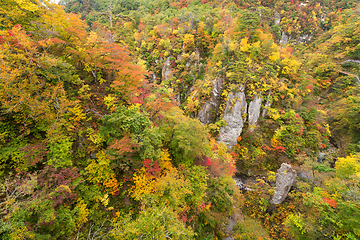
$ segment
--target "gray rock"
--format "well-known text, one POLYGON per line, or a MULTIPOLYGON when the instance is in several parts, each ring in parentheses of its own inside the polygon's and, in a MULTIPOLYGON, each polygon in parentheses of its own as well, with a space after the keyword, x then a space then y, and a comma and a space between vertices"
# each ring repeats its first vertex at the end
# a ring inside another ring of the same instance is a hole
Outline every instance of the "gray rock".
POLYGON ((275 191, 273 197, 271 201, 274 204, 279 204, 283 202, 287 196, 290 189, 297 175, 296 173, 290 165, 283 162, 281 166, 278 170, 276 176, 276 184, 275 191))
POLYGON ((320 20, 323 22, 326 20, 326 15, 325 14, 321 14, 320 20))
POLYGON ((266 116, 267 118, 267 113, 268 113, 270 106, 271 108, 271 103, 272 103, 270 99, 271 94, 271 90, 270 90, 267 98, 266 103, 265 103, 263 112, 261 113, 261 117, 265 118, 266 116))
POLYGON ((164 80, 168 80, 170 76, 172 69, 171 71, 170 61, 170 57, 168 57, 165 62, 162 70, 162 79, 164 80))
POLYGON ((282 31, 282 34, 280 42, 281 45, 286 45, 291 38, 291 36, 287 36, 284 31, 283 33, 282 31))
POLYGON ((274 23, 275 25, 279 25, 281 21, 281 17, 279 13, 276 11, 275 12, 275 19, 274 23))
POLYGON ((178 94, 174 95, 174 98, 178 106, 180 106, 181 102, 181 98, 180 100, 181 97, 179 92, 178 94))
POLYGON ((304 172, 298 173, 298 177, 312 180, 314 179, 313 174, 312 176, 311 171, 307 171, 309 172, 304 172))
POLYGON ((251 133, 254 129, 258 120, 260 115, 260 111, 262 100, 262 98, 257 96, 256 96, 253 101, 252 100, 249 104, 248 113, 249 127, 251 133))
POLYGON ((318 162, 324 162, 322 161, 326 160, 326 153, 320 152, 318 156, 318 162))
POLYGON ((299 36, 299 37, 297 41, 297 44, 306 43, 310 41, 312 37, 311 35, 306 34, 299 36))
POLYGON ((243 91, 245 89, 242 86, 236 94, 230 93, 227 101, 223 119, 226 121, 227 125, 226 127, 221 127, 219 136, 218 141, 226 144, 228 148, 232 147, 237 143, 237 139, 240 135, 242 131, 246 117, 243 117, 243 113, 246 112, 247 106, 245 94, 243 91))
POLYGON ((235 182, 236 186, 238 186, 240 190, 245 191, 252 191, 254 190, 245 186, 245 184, 240 180, 242 179, 234 178, 233 178, 235 182))
POLYGON ((156 74, 152 73, 151 75, 150 73, 150 77, 152 81, 152 82, 156 82, 155 81, 157 77, 156 74))
POLYGON ((270 99, 271 95, 271 89, 268 94, 267 100, 264 106, 264 108, 262 112, 262 115, 260 115, 264 118, 267 117, 268 110, 271 106, 272 103, 270 99))
POLYGON ((198 114, 198 119, 204 124, 208 124, 213 122, 214 121, 213 116, 213 112, 217 110, 220 104, 219 98, 223 85, 223 79, 216 79, 213 83, 213 90, 211 95, 211 99, 205 103, 203 107, 198 114))

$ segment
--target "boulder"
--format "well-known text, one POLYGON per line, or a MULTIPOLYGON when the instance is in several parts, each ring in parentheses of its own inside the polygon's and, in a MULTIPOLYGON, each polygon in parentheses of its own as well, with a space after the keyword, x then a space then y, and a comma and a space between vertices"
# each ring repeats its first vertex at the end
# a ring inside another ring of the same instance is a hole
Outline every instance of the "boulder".
POLYGON ((291 166, 291 165, 284 163, 283 162, 281 166, 278 170, 276 176, 276 184, 275 191, 273 197, 271 201, 274 204, 279 204, 283 202, 287 196, 290 189, 297 175, 296 173, 291 166))

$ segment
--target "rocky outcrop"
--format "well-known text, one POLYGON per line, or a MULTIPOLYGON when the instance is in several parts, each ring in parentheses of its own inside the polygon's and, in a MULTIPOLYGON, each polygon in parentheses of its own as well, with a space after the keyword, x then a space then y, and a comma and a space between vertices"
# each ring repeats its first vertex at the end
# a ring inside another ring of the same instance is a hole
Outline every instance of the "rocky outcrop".
MULTIPOLYGON (((296 40, 296 44, 306 43, 310 42, 310 41, 312 37, 311 35, 305 34, 304 35, 300 35, 297 39, 293 39, 296 40)), ((281 38, 280 40, 280 44, 282 45, 286 45, 291 40, 291 36, 286 35, 285 32, 282 32, 281 38)))
POLYGON ((164 80, 168 80, 170 76, 172 70, 171 69, 171 65, 170 67, 171 61, 170 63, 170 58, 169 56, 166 60, 162 69, 162 79, 164 80))
POLYGON ((263 99, 259 96, 255 96, 255 98, 249 104, 248 112, 249 128, 251 133, 253 131, 258 120, 260 115, 260 111, 262 100, 263 99))
MULTIPOLYGON (((227 126, 220 129, 220 133, 218 141, 225 143, 228 147, 232 147, 237 143, 237 139, 242 132, 246 119, 246 115, 248 116, 249 128, 251 132, 254 130, 260 116, 261 110, 262 100, 263 100, 261 96, 256 96, 249 104, 247 108, 246 97, 241 86, 239 93, 230 93, 227 101, 223 119, 227 122, 227 126)), ((205 116, 201 115, 203 119, 202 122, 205 123, 205 116)), ((206 105, 205 104, 204 109, 206 106, 210 110, 210 106, 206 105)), ((267 101, 267 105, 269 105, 271 101, 267 101)))
POLYGON ((233 146, 237 143, 237 139, 240 135, 244 126, 244 123, 247 117, 243 116, 246 112, 247 106, 245 93, 243 92, 244 88, 240 87, 238 92, 234 94, 235 93, 230 93, 227 101, 223 119, 227 122, 227 126, 221 127, 219 136, 218 141, 225 143, 229 147, 233 146))
MULTIPOLYGON (((247 107, 246 98, 245 94, 243 91, 243 87, 240 87, 239 92, 230 94, 227 101, 223 119, 227 122, 227 126, 220 129, 220 133, 218 141, 225 143, 228 147, 232 147, 237 143, 237 139, 242 132, 246 119, 246 115, 248 116, 249 128, 251 132, 254 130, 260 116, 261 110, 262 100, 263 100, 261 96, 257 96, 249 103, 249 107, 247 107)), ((212 118, 204 113, 206 113, 212 109, 210 104, 206 104, 202 110, 199 114, 199 118, 201 122, 206 123, 212 118)), ((267 103, 268 107, 270 104, 270 100, 267 103)))
POLYGON ((245 191, 253 191, 253 190, 245 186, 245 184, 240 180, 242 179, 234 178, 233 178, 235 182, 236 186, 238 186, 240 190, 245 191))
POLYGON ((213 90, 211 95, 211 99, 205 103, 205 104, 198 114, 198 119, 204 124, 208 124, 213 122, 214 121, 213 114, 218 108, 220 104, 220 96, 223 85, 223 79, 216 79, 213 83, 213 90))
POLYGON ((150 75, 150 78, 152 82, 155 82, 157 77, 156 74, 152 73, 148 74, 150 75))
POLYGON ((271 89, 268 94, 268 96, 266 102, 264 106, 264 108, 262 112, 262 115, 260 115, 264 118, 267 117, 268 110, 271 106, 272 102, 271 101, 271 89))
POLYGON ((297 175, 295 171, 291 166, 291 165, 284 163, 283 162, 281 166, 278 170, 276 176, 276 184, 275 191, 273 197, 271 201, 274 204, 279 204, 283 202, 287 196, 294 181, 297 175))
POLYGON ((306 34, 299 36, 299 37, 297 41, 297 44, 306 43, 307 43, 311 40, 312 36, 307 34, 306 34))
POLYGON ((282 45, 286 45, 291 38, 291 36, 288 36, 284 33, 286 32, 282 32, 280 43, 282 45))
POLYGON ((279 25, 281 21, 281 17, 279 13, 280 12, 275 11, 275 14, 274 19, 275 17, 274 23, 275 25, 279 25))

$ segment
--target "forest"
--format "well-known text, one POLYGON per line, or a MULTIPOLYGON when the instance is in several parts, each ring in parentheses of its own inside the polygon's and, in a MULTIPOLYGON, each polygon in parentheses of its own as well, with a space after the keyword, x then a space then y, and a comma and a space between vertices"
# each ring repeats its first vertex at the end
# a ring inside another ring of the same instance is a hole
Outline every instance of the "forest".
POLYGON ((61 0, 57 4, 50 0, 0 0, 0 240, 21 240, 172 239, 227 240, 314 239, 353 240, 360 239, 360 3, 355 0, 61 0), (294 176, 280 203, 274 201, 281 179, 294 176), (280 173, 285 165, 289 169, 280 173))

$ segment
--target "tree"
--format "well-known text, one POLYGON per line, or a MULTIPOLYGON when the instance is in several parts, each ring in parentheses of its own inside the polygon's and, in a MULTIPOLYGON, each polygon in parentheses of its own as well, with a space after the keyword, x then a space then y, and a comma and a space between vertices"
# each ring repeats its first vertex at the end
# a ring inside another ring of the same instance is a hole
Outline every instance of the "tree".
POLYGON ((164 118, 161 122, 160 130, 164 135, 164 145, 168 148, 173 160, 176 165, 185 164, 189 166, 193 163, 196 158, 201 157, 209 152, 210 148, 209 143, 209 135, 207 131, 204 127, 198 120, 187 117, 183 115, 182 111, 176 108, 171 108, 168 112, 163 114, 164 118))

